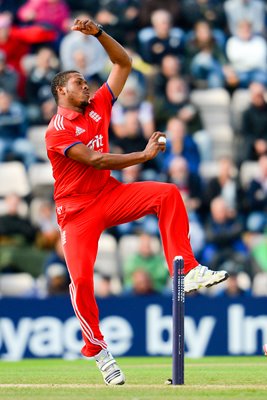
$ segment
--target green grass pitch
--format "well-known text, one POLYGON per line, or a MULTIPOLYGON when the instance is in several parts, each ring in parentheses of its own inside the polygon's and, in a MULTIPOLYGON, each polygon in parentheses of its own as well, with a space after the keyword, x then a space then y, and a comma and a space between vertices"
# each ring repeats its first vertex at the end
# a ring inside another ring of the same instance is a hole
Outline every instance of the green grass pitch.
POLYGON ((0 361, 0 400, 15 399, 24 400, 28 399, 35 400, 44 399, 55 400, 62 399, 66 400, 73 399, 101 400, 105 399, 114 400, 153 400, 184 399, 189 400, 216 399, 249 399, 254 400, 267 398, 267 357, 261 357, 207 357, 199 359, 185 359, 185 385, 179 386, 168 386, 163 383, 171 376, 171 358, 161 357, 148 357, 118 358, 118 362, 125 373, 127 382, 124 386, 107 387, 103 382, 102 378, 93 361, 79 360, 69 361, 54 359, 25 360, 18 362, 0 361))

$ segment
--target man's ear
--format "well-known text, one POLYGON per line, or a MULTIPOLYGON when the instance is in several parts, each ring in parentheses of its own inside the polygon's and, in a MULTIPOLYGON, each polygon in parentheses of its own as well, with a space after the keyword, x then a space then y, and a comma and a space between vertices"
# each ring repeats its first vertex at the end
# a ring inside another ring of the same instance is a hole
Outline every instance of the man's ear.
POLYGON ((65 95, 66 93, 66 88, 63 86, 57 86, 57 88, 56 88, 59 95, 65 95))

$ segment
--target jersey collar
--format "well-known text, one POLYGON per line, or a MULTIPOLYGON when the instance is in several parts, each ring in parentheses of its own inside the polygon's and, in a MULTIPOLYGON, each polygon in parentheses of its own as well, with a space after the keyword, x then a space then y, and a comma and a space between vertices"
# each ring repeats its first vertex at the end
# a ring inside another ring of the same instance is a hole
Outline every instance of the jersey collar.
POLYGON ((70 120, 72 120, 78 117, 83 114, 76 111, 59 106, 58 105, 57 112, 57 113, 61 115, 70 120))

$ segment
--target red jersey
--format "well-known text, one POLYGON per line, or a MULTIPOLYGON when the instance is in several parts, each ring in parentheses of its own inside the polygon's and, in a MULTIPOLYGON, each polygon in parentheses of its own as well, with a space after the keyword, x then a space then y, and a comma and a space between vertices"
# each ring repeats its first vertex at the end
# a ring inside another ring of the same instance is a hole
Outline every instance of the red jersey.
POLYGON ((110 170, 98 170, 91 166, 86 165, 71 159, 67 157, 66 152, 69 148, 78 143, 83 143, 92 150, 105 153, 109 151, 108 136, 108 129, 110 121, 112 106, 115 100, 112 92, 106 82, 95 94, 86 108, 83 114, 66 108, 58 107, 57 113, 50 121, 45 137, 48 157, 52 165, 53 174, 55 181, 55 187, 54 196, 55 200, 66 197, 71 196, 83 195, 100 190, 104 187, 110 176, 110 170))

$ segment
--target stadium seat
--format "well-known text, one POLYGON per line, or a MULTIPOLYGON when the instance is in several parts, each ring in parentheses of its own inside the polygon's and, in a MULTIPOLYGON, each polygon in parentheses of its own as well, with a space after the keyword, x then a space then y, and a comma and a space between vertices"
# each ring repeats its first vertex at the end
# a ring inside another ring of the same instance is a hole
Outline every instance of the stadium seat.
POLYGON ((249 106, 250 100, 249 90, 247 89, 238 89, 234 91, 231 102, 231 117, 232 125, 236 133, 240 134, 241 132, 242 115, 245 110, 249 106))
POLYGON ((0 197, 4 197, 10 193, 14 193, 21 197, 27 196, 30 192, 30 187, 26 171, 24 166, 21 162, 15 161, 13 162, 5 162, 1 163, 0 168, 0 197))
POLYGON ((259 168, 259 164, 255 161, 244 161, 241 166, 240 169, 240 181, 243 188, 247 188, 252 179, 258 175, 260 170, 259 168))
POLYGON ((28 172, 30 184, 31 186, 33 196, 47 197, 51 197, 53 191, 54 179, 52 175, 52 168, 49 162, 45 163, 38 163, 31 165, 28 172))
POLYGON ((30 274, 22 272, 23 273, 7 273, 0 275, 0 296, 5 296, 18 297, 32 295, 34 291, 35 285, 35 280, 30 274))
POLYGON ((40 160, 48 161, 48 160, 45 143, 45 132, 47 128, 46 124, 43 126, 33 126, 29 128, 27 132, 27 136, 29 140, 33 145, 37 156, 40 160))
POLYGON ((110 277, 117 277, 121 275, 120 272, 118 260, 117 243, 114 237, 107 233, 103 233, 100 238, 98 248, 98 253, 95 264, 95 271, 102 275, 110 277))
POLYGON ((191 101, 200 111, 205 130, 210 134, 212 143, 213 158, 217 159, 223 155, 233 156, 233 133, 231 125, 230 110, 230 95, 226 90, 222 88, 210 89, 206 90, 198 89, 192 91, 190 97, 191 101))

